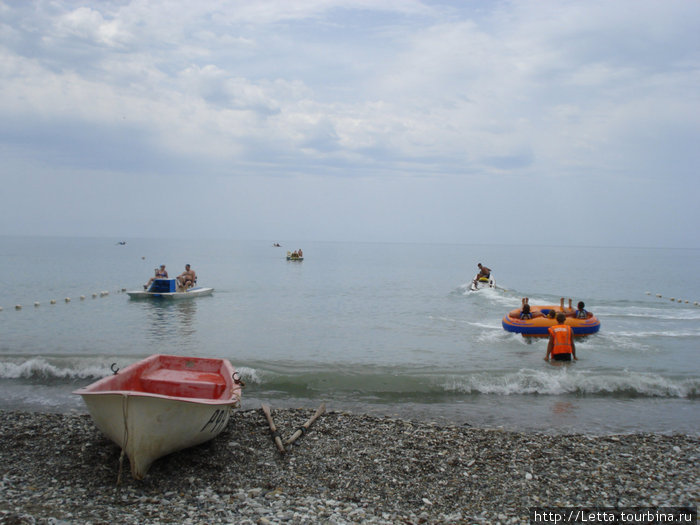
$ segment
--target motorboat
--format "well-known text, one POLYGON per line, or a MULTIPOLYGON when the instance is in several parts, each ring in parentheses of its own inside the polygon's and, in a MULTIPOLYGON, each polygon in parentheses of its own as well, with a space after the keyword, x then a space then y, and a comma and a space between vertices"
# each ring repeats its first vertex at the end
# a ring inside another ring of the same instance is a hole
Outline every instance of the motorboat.
POLYGON ((114 373, 74 392, 82 397, 97 427, 124 451, 130 462, 131 472, 135 479, 143 479, 154 461, 167 454, 203 443, 218 436, 227 426, 232 409, 240 406, 242 382, 229 360, 222 359, 155 354, 114 373))
POLYGON ((195 286, 185 289, 179 286, 175 278, 156 278, 146 290, 135 290, 126 292, 131 299, 144 299, 151 298, 174 299, 186 299, 201 296, 211 295, 215 288, 195 286))
POLYGON ((486 288, 496 288, 496 283, 492 272, 489 277, 479 277, 478 274, 470 284, 469 289, 471 291, 475 291, 486 288))

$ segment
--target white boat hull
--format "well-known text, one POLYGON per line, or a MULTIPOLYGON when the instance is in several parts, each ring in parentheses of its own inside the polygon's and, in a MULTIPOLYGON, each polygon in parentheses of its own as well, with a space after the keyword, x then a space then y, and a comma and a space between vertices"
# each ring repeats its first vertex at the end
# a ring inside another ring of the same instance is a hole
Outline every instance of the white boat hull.
POLYGON ((122 449, 129 459, 134 479, 143 479, 154 461, 173 452, 203 443, 219 435, 227 426, 232 409, 240 405, 241 383, 234 378, 235 371, 228 360, 154 355, 75 392, 82 397, 98 429, 122 449))
POLYGON ((195 287, 183 292, 170 292, 158 293, 146 291, 127 291, 126 293, 133 299, 140 299, 159 298, 176 300, 194 298, 194 297, 210 295, 214 292, 214 288, 202 287, 195 287))
POLYGON ((209 441, 220 434, 228 423, 231 410, 236 403, 221 406, 205 405, 177 400, 126 394, 109 394, 96 396, 82 396, 97 427, 125 452, 130 461, 131 473, 135 479, 143 479, 153 462, 159 458, 174 452, 209 441))
POLYGON ((495 280, 492 273, 491 276, 486 280, 474 280, 470 283, 469 290, 471 291, 475 291, 486 288, 495 288, 496 286, 495 280))

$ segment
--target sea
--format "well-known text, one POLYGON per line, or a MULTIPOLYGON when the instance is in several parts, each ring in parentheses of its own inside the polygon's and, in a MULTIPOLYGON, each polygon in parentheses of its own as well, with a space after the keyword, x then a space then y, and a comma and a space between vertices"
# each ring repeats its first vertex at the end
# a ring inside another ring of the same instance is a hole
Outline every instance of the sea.
POLYGON ((641 432, 700 435, 700 249, 581 247, 287 241, 281 238, 263 241, 30 237, 0 236, 0 410, 88 413, 75 390, 153 353, 229 358, 245 382, 242 409, 255 409, 268 402, 273 408, 314 408, 325 402, 327 409, 440 423, 530 432, 599 435, 641 432), (599 333, 577 340, 578 362, 556 366, 544 361, 547 340, 527 338, 503 330, 501 319, 525 297, 534 305, 559 304, 561 298, 583 301, 602 323, 599 333), (198 274, 198 284, 215 288, 213 295, 180 301, 130 299, 125 290, 141 289, 161 263, 173 277, 182 272, 188 262, 198 274), (497 288, 472 292, 468 289, 480 262, 492 269, 497 288), (304 261, 286 261, 286 252, 303 248, 304 261))

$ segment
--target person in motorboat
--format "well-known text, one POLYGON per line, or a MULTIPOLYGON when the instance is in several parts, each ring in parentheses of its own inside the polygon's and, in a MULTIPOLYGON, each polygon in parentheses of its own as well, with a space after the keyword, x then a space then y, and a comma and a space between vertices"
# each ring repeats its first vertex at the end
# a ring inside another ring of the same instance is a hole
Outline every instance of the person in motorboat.
POLYGON ((585 305, 583 301, 579 301, 577 307, 578 308, 575 313, 575 318, 580 319, 587 319, 588 317, 588 313, 585 309, 585 305))
POLYGON ((558 312, 556 318, 558 324, 549 328, 549 339, 545 361, 549 361, 551 356, 552 361, 568 361, 577 360, 572 328, 565 324, 566 316, 563 312, 558 312))
POLYGON ((491 269, 487 267, 482 265, 482 263, 478 263, 479 272, 475 277, 473 282, 475 286, 481 279, 489 280, 488 279, 490 278, 491 270, 491 269))
POLYGON ((186 263, 185 267, 185 271, 177 277, 177 281, 179 286, 185 290, 195 285, 197 279, 195 271, 191 269, 191 265, 186 263))
POLYGON ((155 279, 162 278, 168 278, 168 274, 165 268, 166 268, 165 265, 160 265, 160 267, 155 269, 154 272, 154 277, 151 278, 145 286, 144 284, 144 289, 148 289, 151 285, 155 279))

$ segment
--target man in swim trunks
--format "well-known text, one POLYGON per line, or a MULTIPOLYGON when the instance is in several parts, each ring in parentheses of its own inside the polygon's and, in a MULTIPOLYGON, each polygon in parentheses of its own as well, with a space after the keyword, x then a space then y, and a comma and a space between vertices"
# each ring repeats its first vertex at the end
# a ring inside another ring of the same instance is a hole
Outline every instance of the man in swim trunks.
POLYGON ((483 278, 487 279, 491 278, 490 277, 491 270, 487 267, 484 266, 480 263, 478 263, 479 272, 476 276, 473 281, 474 285, 477 285, 478 281, 483 278))
POLYGON ((548 329, 550 335, 546 353, 545 360, 549 362, 550 356, 553 361, 566 361, 577 360, 572 328, 565 324, 566 317, 563 312, 558 312, 556 319, 558 324, 553 326, 548 329))
POLYGON ((186 264, 184 272, 177 277, 177 281, 179 285, 185 290, 193 286, 196 282, 196 274, 194 270, 192 270, 190 264, 186 264))

